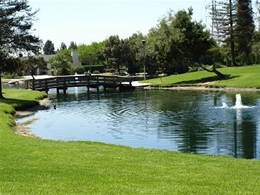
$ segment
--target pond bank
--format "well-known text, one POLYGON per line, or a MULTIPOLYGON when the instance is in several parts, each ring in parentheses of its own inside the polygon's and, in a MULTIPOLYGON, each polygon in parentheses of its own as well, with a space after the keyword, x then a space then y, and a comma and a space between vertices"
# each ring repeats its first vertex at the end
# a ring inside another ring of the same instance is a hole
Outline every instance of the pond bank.
MULTIPOLYGON (((14 116, 17 118, 27 117, 28 116, 32 115, 36 112, 40 110, 47 109, 49 108, 50 102, 51 102, 49 98, 46 98, 39 100, 39 105, 31 107, 31 108, 25 110, 17 111, 16 111, 14 116)), ((33 134, 26 126, 32 123, 38 119, 36 117, 35 119, 26 121, 22 123, 16 123, 16 125, 14 127, 14 131, 18 134, 24 136, 40 139, 41 139, 40 137, 33 134)))
POLYGON ((256 88, 243 88, 225 87, 218 87, 220 88, 214 87, 210 87, 199 85, 194 85, 190 86, 183 86, 165 87, 154 87, 152 86, 144 87, 144 89, 151 90, 188 90, 205 91, 229 91, 246 92, 260 92, 260 89, 256 88))

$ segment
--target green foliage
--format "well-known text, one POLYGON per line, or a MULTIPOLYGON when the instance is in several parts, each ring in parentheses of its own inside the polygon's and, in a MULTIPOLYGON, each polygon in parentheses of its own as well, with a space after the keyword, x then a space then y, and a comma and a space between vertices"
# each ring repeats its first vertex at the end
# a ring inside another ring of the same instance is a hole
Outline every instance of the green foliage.
POLYGON ((146 64, 147 72, 149 72, 150 65, 148 60, 150 55, 152 55, 151 49, 152 45, 148 37, 145 37, 143 34, 139 33, 134 33, 133 35, 128 38, 124 40, 124 52, 123 57, 124 55, 124 60, 122 60, 125 67, 126 67, 129 74, 134 74, 143 71, 144 53, 143 47, 142 40, 146 40, 146 44, 145 48, 146 52, 146 64))
MULTIPOLYGON (((0 3, 0 77, 2 74, 3 69, 10 65, 10 58, 16 54, 18 54, 21 52, 35 53, 37 54, 41 48, 41 42, 39 38, 35 36, 31 35, 31 31, 33 23, 32 22, 34 19, 37 12, 36 10, 34 13, 28 4, 28 1, 12 0, 1 0, 0 3)), ((0 98, 2 98, 2 88, 1 77, 0 80, 0 98)))
POLYGON ((19 58, 9 57, 4 60, 6 62, 4 62, 5 64, 2 68, 2 70, 3 72, 13 74, 17 72, 22 69, 22 62, 19 58))
POLYGON ((0 188, 1 194, 118 194, 166 194, 164 195, 180 194, 256 194, 260 191, 259 182, 260 169, 259 168, 259 161, 203 155, 185 154, 162 150, 137 149, 107 144, 88 142, 63 142, 30 138, 15 134, 11 127, 14 125, 14 120, 11 114, 14 113, 12 100, 23 100, 22 104, 28 102, 36 102, 31 97, 39 98, 43 95, 30 91, 12 91, 6 90, 5 94, 9 99, 7 103, 0 100, 0 136, 1 140, 0 145, 0 173, 1 177, 0 184, 0 188))
POLYGON ((49 63, 51 64, 51 68, 55 70, 57 75, 69 75, 71 71, 71 63, 68 59, 69 56, 67 55, 65 55, 67 51, 65 50, 63 50, 61 51, 57 54, 54 56, 50 58, 49 63))
POLYGON ((83 73, 88 72, 88 66, 75 66, 77 67, 73 67, 72 71, 75 75, 75 73, 80 74, 85 74, 83 73))
POLYGON ((251 53, 253 61, 253 62, 257 64, 258 63, 260 63, 260 32, 255 32, 252 40, 252 55, 251 53))
POLYGON ((254 30, 253 10, 251 5, 252 1, 250 0, 238 0, 237 5, 237 18, 236 31, 236 35, 238 46, 238 51, 240 59, 240 63, 245 64, 250 64, 251 62, 250 58, 251 48, 252 50, 251 43, 250 45, 253 36, 254 30))
POLYGON ((184 73, 188 71, 188 67, 196 63, 200 63, 201 57, 207 55, 207 51, 214 45, 214 41, 210 38, 210 34, 201 23, 192 21, 193 12, 191 8, 187 11, 183 10, 179 11, 174 15, 170 11, 165 18, 161 19, 157 27, 150 30, 149 37, 154 48, 153 55, 157 59, 156 63, 161 64, 157 66, 162 69, 164 73, 170 74, 179 73, 184 73))
POLYGON ((0 0, 0 27, 1 31, 0 36, 0 53, 5 53, 22 52, 22 51, 38 53, 40 49, 40 41, 38 37, 31 35, 32 22, 34 19, 37 12, 36 10, 34 13, 28 4, 28 1, 12 0, 0 0))
POLYGON ((62 41, 60 48, 60 50, 67 50, 67 47, 65 43, 63 42, 62 41))
POLYGON ((71 41, 69 48, 70 50, 74 50, 77 49, 77 44, 75 42, 71 41))
POLYGON ((45 44, 44 43, 43 51, 45 55, 50 55, 55 54, 55 49, 54 45, 51 40, 47 40, 45 44))
POLYGON ((102 60, 101 53, 104 43, 103 42, 97 43, 98 42, 94 42, 89 45, 87 45, 83 44, 79 45, 77 50, 78 52, 79 58, 83 65, 96 64, 101 64, 102 60))
MULTIPOLYGON (((86 66, 79 66, 73 67, 72 71, 75 75, 75 73, 79 74, 83 74, 90 71, 90 66, 88 65, 84 65, 86 66)), ((100 73, 104 72, 104 66, 102 65, 91 65, 91 68, 92 72, 95 71, 99 71, 100 73)))
POLYGON ((102 53, 104 58, 105 66, 106 64, 107 68, 113 68, 118 70, 119 72, 123 53, 122 50, 123 44, 123 40, 120 39, 118 35, 114 35, 116 36, 111 36, 106 40, 105 40, 103 49, 102 53))
POLYGON ((36 70, 38 69, 43 70, 47 70, 47 63, 45 62, 43 57, 30 57, 26 58, 27 59, 21 61, 21 65, 19 69, 18 70, 18 75, 23 73, 20 72, 27 73, 28 73, 33 76, 34 75, 36 74, 36 70))

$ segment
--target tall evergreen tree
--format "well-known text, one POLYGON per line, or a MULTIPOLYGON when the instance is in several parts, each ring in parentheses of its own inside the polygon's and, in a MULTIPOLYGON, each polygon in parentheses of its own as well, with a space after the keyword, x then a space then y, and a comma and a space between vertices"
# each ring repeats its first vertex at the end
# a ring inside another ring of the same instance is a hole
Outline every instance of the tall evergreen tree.
POLYGON ((231 62, 231 66, 235 66, 236 65, 235 54, 235 36, 236 16, 236 1, 238 0, 219 1, 213 0, 212 9, 211 13, 212 19, 213 36, 216 38, 219 43, 225 43, 229 45, 230 46, 231 62))
POLYGON ((63 42, 62 41, 60 48, 60 50, 66 50, 67 49, 67 45, 63 42))
POLYGON ((252 4, 251 0, 238 0, 237 9, 237 18, 236 33, 236 37, 237 39, 239 56, 242 63, 250 64, 250 59, 249 55, 250 55, 252 49, 251 42, 253 36, 254 30, 254 22, 253 15, 252 4))
MULTIPOLYGON (((8 65, 9 60, 11 59, 13 55, 23 52, 27 52, 38 53, 41 48, 41 42, 38 37, 33 36, 31 33, 32 25, 33 25, 32 21, 34 20, 37 11, 33 11, 26 0, 0 0, 0 76, 2 75, 1 72, 3 72, 8 65)), ((2 92, 2 88, 1 77, 0 79, 0 98, 3 98, 2 92)))
POLYGON ((50 55, 55 54, 55 49, 54 45, 51 40, 47 40, 43 48, 43 51, 45 55, 50 55))

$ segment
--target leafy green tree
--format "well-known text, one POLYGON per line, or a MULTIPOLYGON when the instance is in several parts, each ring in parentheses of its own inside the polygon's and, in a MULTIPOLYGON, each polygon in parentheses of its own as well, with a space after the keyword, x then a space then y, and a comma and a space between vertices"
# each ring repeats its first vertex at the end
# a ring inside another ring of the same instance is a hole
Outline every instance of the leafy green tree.
POLYGON ((113 35, 115 36, 110 36, 104 43, 104 47, 102 53, 105 60, 105 65, 109 68, 114 68, 120 71, 121 55, 122 55, 121 51, 122 39, 121 41, 118 35, 113 35))
POLYGON ((124 62, 125 66, 127 69, 128 73, 133 74, 134 74, 141 71, 140 59, 140 55, 141 49, 140 51, 141 45, 141 40, 144 39, 142 34, 140 33, 134 33, 133 35, 128 38, 124 40, 125 45, 124 62))
POLYGON ((101 56, 101 51, 104 45, 104 42, 94 42, 89 45, 83 44, 81 44, 79 45, 77 50, 78 52, 79 58, 82 63, 86 65, 89 65, 91 62, 91 65, 98 64, 102 64, 103 58, 101 56))
POLYGON ((68 56, 62 53, 59 53, 57 54, 51 58, 50 57, 49 63, 51 64, 51 68, 54 69, 56 74, 59 75, 68 75, 70 74, 71 66, 71 60, 69 60, 68 56))
POLYGON ((55 54, 55 49, 54 45, 51 40, 47 40, 43 48, 43 51, 45 55, 50 55, 55 54))
POLYGON ((199 63, 202 56, 205 56, 210 48, 214 45, 214 41, 210 36, 210 34, 200 22, 192 21, 193 10, 191 8, 187 10, 189 11, 181 10, 174 14, 170 11, 166 17, 162 18, 156 28, 152 28, 149 33, 150 43, 153 44, 153 55, 156 59, 156 62, 163 72, 168 74, 179 73, 184 73, 188 71, 188 67, 196 63, 199 63))
POLYGON ((246 64, 250 64, 250 56, 252 48, 251 41, 253 36, 254 30, 253 10, 252 9, 251 0, 238 0, 237 5, 237 20, 236 31, 236 35, 238 46, 238 52, 240 55, 240 59, 242 62, 242 64, 244 60, 246 64))
MULTIPOLYGON (((40 52, 41 46, 41 42, 39 38, 32 35, 31 32, 33 24, 32 22, 35 18, 37 11, 33 11, 26 0, 0 0, 0 76, 1 76, 6 67, 10 64, 10 60, 12 60, 12 56, 16 55, 21 52, 36 53, 40 52)), ((0 98, 3 98, 2 91, 2 84, 0 78, 0 98)))

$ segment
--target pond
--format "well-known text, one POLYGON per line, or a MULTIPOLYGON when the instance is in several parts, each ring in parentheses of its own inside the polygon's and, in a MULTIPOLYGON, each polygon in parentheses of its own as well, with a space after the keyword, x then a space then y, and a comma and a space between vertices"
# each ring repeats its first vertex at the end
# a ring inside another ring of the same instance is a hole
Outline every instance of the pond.
POLYGON ((70 88, 65 95, 60 94, 57 98, 55 89, 48 94, 52 100, 52 104, 48 110, 40 110, 33 115, 28 117, 17 119, 18 124, 31 119, 38 119, 28 126, 32 133, 45 139, 68 141, 94 141, 140 148, 162 149, 174 151, 201 154, 225 155, 239 158, 256 159, 260 159, 260 93, 254 92, 245 92, 238 94, 234 92, 173 91, 167 90, 138 90, 126 92, 113 91, 104 93, 102 90, 98 94, 94 89, 87 93, 87 89, 83 88, 70 88))

